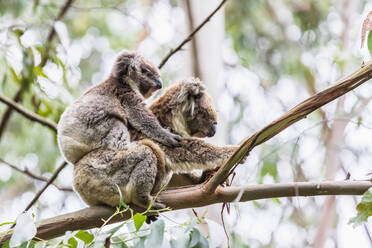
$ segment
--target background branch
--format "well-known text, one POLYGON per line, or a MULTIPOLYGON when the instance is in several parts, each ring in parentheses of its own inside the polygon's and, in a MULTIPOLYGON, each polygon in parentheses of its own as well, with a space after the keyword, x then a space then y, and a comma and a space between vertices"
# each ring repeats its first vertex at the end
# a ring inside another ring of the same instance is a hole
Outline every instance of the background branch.
POLYGON ((162 68, 169 59, 172 56, 180 50, 181 50, 184 45, 189 42, 198 31, 209 21, 214 14, 218 12, 218 11, 224 4, 227 0, 223 0, 217 7, 200 25, 196 27, 196 29, 189 34, 187 38, 186 38, 175 48, 170 50, 166 56, 163 59, 158 66, 160 70, 162 68))
POLYGON ((289 111, 273 122, 251 136, 243 141, 238 149, 225 165, 223 165, 211 179, 205 184, 204 189, 207 192, 213 192, 219 184, 226 180, 233 168, 237 164, 256 146, 261 144, 270 139, 282 131, 296 122, 302 119, 315 110, 337 98, 352 90, 372 78, 372 62, 369 63, 355 71, 355 72, 337 82, 337 84, 325 90, 320 92, 297 105, 289 111))
POLYGON ((52 184, 57 177, 61 170, 62 171, 64 169, 67 164, 67 162, 63 162, 57 169, 50 178, 47 182, 42 189, 40 189, 37 193, 24 210, 23 212, 24 212, 30 209, 35 202, 39 199, 42 193, 46 190, 48 186, 52 184))
POLYGON ((12 109, 16 110, 16 111, 32 121, 37 122, 51 129, 55 132, 57 132, 57 126, 54 122, 40 116, 31 111, 30 111, 18 104, 14 101, 2 95, 0 95, 0 101, 7 105, 12 109))
MULTIPOLYGON (((244 186, 242 187, 230 187, 224 188, 220 187, 210 195, 201 190, 201 185, 165 191, 159 197, 164 204, 175 210, 209 205, 217 203, 228 202, 242 202, 261 199, 283 197, 306 196, 329 195, 361 195, 372 186, 372 182, 368 181, 327 181, 323 182, 303 182, 244 186)), ((37 231, 36 237, 43 239, 50 239, 62 235, 67 231, 72 231, 82 229, 88 229, 101 226, 104 220, 111 216, 114 211, 112 208, 101 206, 96 206, 47 219, 41 221, 37 231)), ((123 214, 123 216, 118 215, 114 217, 110 223, 120 222, 131 217, 129 211, 123 214)), ((7 234, 0 237, 0 245, 10 238, 11 234, 7 234)), ((134 211, 140 211, 142 210, 134 206, 134 211)))
MULTIPOLYGON (((49 179, 43 176, 38 175, 31 172, 26 168, 27 169, 21 169, 16 166, 11 164, 0 158, 0 162, 1 162, 11 168, 31 178, 41 181, 48 182, 49 180, 49 179)), ((72 188, 66 187, 61 187, 55 184, 55 183, 51 183, 58 189, 64 191, 68 191, 72 192, 73 191, 72 188)))

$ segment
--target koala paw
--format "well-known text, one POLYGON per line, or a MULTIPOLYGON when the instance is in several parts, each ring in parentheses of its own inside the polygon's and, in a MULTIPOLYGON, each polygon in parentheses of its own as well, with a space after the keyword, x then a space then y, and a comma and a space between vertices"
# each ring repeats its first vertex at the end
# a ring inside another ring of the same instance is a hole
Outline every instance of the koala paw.
POLYGON ((182 139, 182 137, 178 135, 171 133, 169 133, 163 141, 164 142, 160 142, 163 144, 170 147, 180 146, 180 143, 182 139))
POLYGON ((146 219, 146 223, 148 224, 152 224, 151 223, 156 221, 158 219, 159 215, 148 215, 146 219))
POLYGON ((166 205, 162 203, 159 199, 156 199, 154 203, 152 204, 151 209, 156 210, 162 209, 166 208, 166 205))

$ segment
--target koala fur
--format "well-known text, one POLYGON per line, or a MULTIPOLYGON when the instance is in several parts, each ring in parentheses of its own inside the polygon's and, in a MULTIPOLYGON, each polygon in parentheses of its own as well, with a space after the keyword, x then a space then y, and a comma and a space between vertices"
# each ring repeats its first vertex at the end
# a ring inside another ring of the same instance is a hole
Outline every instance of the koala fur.
POLYGON ((86 154, 96 149, 103 148, 119 151, 129 149, 131 146, 129 129, 134 129, 146 135, 153 140, 168 146, 173 146, 179 144, 180 136, 171 133, 160 125, 156 118, 145 105, 143 96, 148 97, 156 90, 162 87, 158 69, 141 56, 133 52, 123 51, 118 56, 111 74, 107 80, 91 88, 87 91, 65 110, 58 124, 58 143, 61 151, 68 162, 74 164, 86 154))
MULTIPOLYGON (((121 151, 106 149, 96 149, 85 156, 74 166, 74 188, 88 205, 106 204, 112 206, 117 206, 119 202, 118 185, 122 193, 125 203, 132 203, 146 208, 153 199, 152 195, 156 194, 164 186, 168 183, 173 173, 189 172, 195 169, 206 170, 219 167, 227 161, 237 148, 236 146, 216 146, 194 137, 200 137, 213 136, 216 130, 217 116, 210 99, 200 81, 196 79, 189 79, 181 82, 170 88, 157 100, 151 105, 150 109, 163 127, 170 128, 171 131, 182 135, 182 139, 178 147, 171 147, 163 145, 151 139, 144 134, 132 128, 130 136, 139 142, 136 147, 121 151)), ((157 200, 152 204, 153 208, 164 208, 163 204, 157 200)))

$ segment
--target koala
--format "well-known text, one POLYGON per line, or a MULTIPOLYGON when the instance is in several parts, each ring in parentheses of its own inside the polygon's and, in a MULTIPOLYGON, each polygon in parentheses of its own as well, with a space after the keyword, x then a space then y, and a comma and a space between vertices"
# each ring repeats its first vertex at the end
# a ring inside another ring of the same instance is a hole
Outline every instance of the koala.
POLYGON ((158 69, 143 57, 133 52, 126 51, 122 51, 117 58, 112 71, 108 79, 88 90, 64 111, 58 124, 58 135, 57 137, 60 150, 68 162, 74 164, 85 155, 94 150, 101 148, 119 151, 131 148, 130 133, 130 129, 137 130, 153 140, 167 146, 175 146, 179 144, 181 137, 172 133, 161 126, 154 115, 146 106, 143 99, 149 97, 155 91, 162 87, 162 83, 159 75, 158 69))
MULTIPOLYGON (((152 139, 145 134, 133 129, 130 135, 134 144, 137 140, 136 147, 121 151, 106 149, 98 149, 91 152, 78 161, 74 168, 74 188, 88 205, 96 205, 103 204, 116 207, 119 203, 119 197, 118 186, 121 190, 124 202, 131 203, 147 208, 156 193, 168 183, 173 173, 189 172, 195 169, 206 170, 221 167, 236 150, 238 146, 217 146, 194 137, 203 137, 212 136, 216 133, 217 116, 210 99, 200 81, 192 78, 178 83, 169 89, 157 100, 149 108, 157 118, 161 125, 182 136, 179 146, 175 147, 166 146, 152 139)), ((153 203, 152 208, 157 209, 166 207, 157 198, 153 203)))

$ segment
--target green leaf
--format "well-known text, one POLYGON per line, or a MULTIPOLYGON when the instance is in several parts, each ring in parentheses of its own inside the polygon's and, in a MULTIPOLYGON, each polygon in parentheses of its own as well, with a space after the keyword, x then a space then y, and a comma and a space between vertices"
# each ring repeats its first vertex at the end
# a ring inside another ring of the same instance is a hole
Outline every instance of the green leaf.
POLYGON ((147 247, 161 247, 161 246, 163 242, 164 233, 164 229, 165 225, 163 220, 158 220, 151 225, 151 232, 147 239, 147 247))
POLYGON ((34 47, 40 54, 41 60, 42 62, 45 56, 45 51, 43 46, 39 45, 38 45, 34 47))
POLYGON ((146 220, 147 218, 148 217, 139 213, 136 213, 133 217, 134 224, 136 229, 136 233, 138 231, 146 220))
POLYGON ((263 163, 263 167, 261 169, 259 178, 258 182, 261 184, 263 183, 263 179, 265 175, 269 175, 272 176, 275 181, 277 181, 277 176, 278 174, 276 164, 272 159, 268 159, 263 163))
POLYGON ((199 230, 195 228, 193 228, 191 232, 191 240, 189 246, 191 248, 208 248, 209 246, 208 242, 206 238, 200 234, 199 230))
POLYGON ((3 222, 5 223, 0 223, 0 226, 8 225, 12 225, 17 223, 15 222, 3 222))
POLYGON ((9 68, 11 75, 12 79, 16 84, 21 85, 21 81, 17 75, 15 71, 12 67, 9 67, 9 68))
POLYGON ((34 248, 37 242, 33 240, 32 240, 28 242, 28 244, 27 248, 34 248))
POLYGON ((94 235, 88 232, 83 230, 79 230, 75 235, 75 237, 81 240, 86 244, 88 244, 92 242, 94 238, 94 235))
POLYGON ((49 78, 48 77, 43 71, 41 67, 38 66, 33 68, 34 73, 38 76, 41 76, 45 78, 49 78))
POLYGON ((357 216, 352 218, 349 220, 349 224, 352 223, 353 223, 354 228, 355 227, 367 221, 367 220, 372 214, 372 188, 371 188, 363 194, 361 201, 357 206, 357 210, 358 212, 357 216))
POLYGON ((368 35, 367 42, 367 46, 370 53, 372 56, 372 32, 370 31, 368 35))
POLYGON ((36 228, 34 221, 30 215, 26 213, 22 213, 24 214, 19 215, 17 219, 15 228, 9 243, 10 247, 16 247, 32 239, 36 234, 37 229, 36 228))
POLYGON ((7 240, 2 246, 2 248, 9 248, 10 247, 9 244, 10 240, 7 240))
POLYGON ((73 237, 72 236, 69 240, 68 238, 68 242, 67 242, 71 248, 76 248, 78 244, 77 240, 73 237))
POLYGON ((63 72, 63 81, 66 86, 68 82, 67 81, 67 76, 66 72, 67 72, 66 68, 62 61, 56 56, 54 58, 55 63, 61 67, 63 72))
POLYGON ((119 193, 120 198, 119 199, 119 208, 124 207, 126 209, 130 208, 129 207, 123 200, 123 198, 122 193, 120 188, 116 183, 115 186, 116 186, 119 193))

